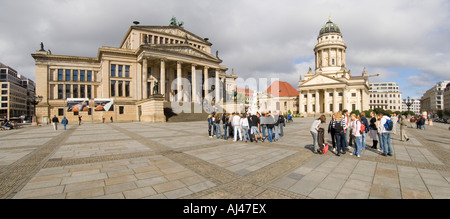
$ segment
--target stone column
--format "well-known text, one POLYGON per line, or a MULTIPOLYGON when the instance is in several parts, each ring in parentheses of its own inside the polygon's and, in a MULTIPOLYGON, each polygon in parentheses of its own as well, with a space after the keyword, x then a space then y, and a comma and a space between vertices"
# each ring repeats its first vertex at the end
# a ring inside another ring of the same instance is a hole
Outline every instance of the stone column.
POLYGON ((206 65, 204 68, 204 85, 205 99, 207 96, 209 88, 210 90, 208 80, 209 79, 208 76, 209 78, 208 68, 206 65))
POLYGON ((220 100, 220 84, 219 71, 217 68, 215 71, 215 95, 216 105, 220 100))
POLYGON ((191 99, 193 103, 197 103, 198 101, 197 83, 197 82, 196 65, 194 64, 191 65, 192 85, 192 97, 191 99))
MULTIPOLYGON (((144 57, 143 62, 142 80, 142 85, 143 99, 148 99, 148 91, 147 84, 148 68, 148 61, 144 57)), ((115 91, 117 92, 117 90, 115 91)), ((117 95, 117 93, 115 94, 117 95)))
POLYGON ((182 70, 181 66, 182 62, 181 61, 177 61, 177 92, 178 100, 176 101, 182 101, 183 98, 182 93, 182 70))
POLYGON ((347 92, 348 94, 347 89, 346 87, 343 87, 343 98, 342 103, 343 101, 342 105, 343 103, 343 110, 347 109, 350 113, 352 111, 347 108, 348 107, 347 104, 347 92))
POLYGON ((315 92, 315 113, 320 113, 320 107, 319 94, 319 90, 316 89, 315 92))
POLYGON ((335 113, 339 111, 337 97, 338 99, 338 95, 339 97, 336 87, 333 91, 333 113, 335 113))
POLYGON ((161 61, 160 70, 160 80, 159 84, 160 88, 160 93, 165 97, 166 97, 165 92, 166 94, 165 82, 166 84, 165 74, 166 76, 165 71, 165 60, 163 59, 159 60, 161 61))
POLYGON ((311 91, 307 90, 307 100, 306 104, 307 106, 306 112, 307 114, 311 112, 312 112, 311 96, 310 92, 311 91))
POLYGON ((327 89, 324 89, 324 101, 323 108, 324 106, 323 112, 325 113, 329 112, 328 96, 329 94, 327 93, 327 89))

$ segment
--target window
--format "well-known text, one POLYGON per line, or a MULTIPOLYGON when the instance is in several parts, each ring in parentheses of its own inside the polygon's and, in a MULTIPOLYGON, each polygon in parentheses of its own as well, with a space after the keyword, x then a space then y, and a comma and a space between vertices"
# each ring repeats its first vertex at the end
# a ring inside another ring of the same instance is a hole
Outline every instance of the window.
POLYGON ((352 93, 352 97, 356 97, 356 93, 352 93))
POLYGON ((64 80, 69 81, 71 80, 71 70, 67 70, 65 71, 66 75, 66 79, 64 80))
POLYGON ((339 94, 338 92, 338 96, 341 96, 342 98, 343 94, 341 91, 339 94))
POLYGON ((124 114, 124 106, 119 106, 119 114, 124 114))
POLYGON ((8 97, 3 97, 2 96, 1 101, 7 101, 8 99, 8 97))
POLYGON ((329 95, 329 97, 333 97, 333 93, 330 92, 329 95))
POLYGON ((116 75, 116 65, 111 65, 111 71, 110 75, 111 77, 115 77, 116 75))
POLYGON ((127 81, 125 83, 125 95, 126 97, 130 97, 130 83, 131 82, 127 81))
POLYGON ((335 65, 335 59, 332 59, 332 65, 335 65))
POLYGON ((356 109, 356 104, 352 104, 352 111, 355 111, 356 109))
POLYGON ((66 98, 71 98, 71 85, 66 85, 66 98))
POLYGON ((304 98, 307 98, 307 94, 304 94, 304 98))
POLYGON ((63 70, 62 69, 58 69, 58 81, 63 81, 63 70))
POLYGON ((330 104, 330 106, 329 111, 333 112, 333 104, 330 104))
POLYGON ((5 107, 4 108, 8 107, 8 103, 1 103, 1 107, 5 107))
POLYGON ((123 96, 123 81, 119 81, 118 84, 118 96, 123 96))
POLYGON ((125 77, 130 77, 130 66, 126 65, 128 66, 125 66, 125 77))
POLYGON ((119 65, 118 68, 118 77, 123 77, 123 65, 119 65))
POLYGON ((309 111, 307 109, 307 105, 304 105, 305 111, 305 112, 309 111))
POLYGON ((312 111, 315 112, 316 110, 315 104, 313 104, 312 107, 312 111))
POLYGON ((92 90, 91 92, 92 86, 91 85, 87 85, 87 97, 88 99, 92 99, 92 90))
POLYGON ((8 90, 2 90, 1 93, 3 95, 7 95, 8 94, 8 90))
POLYGON ((58 108, 58 116, 64 116, 64 108, 58 108))
POLYGON ((85 87, 85 85, 80 85, 80 98, 86 98, 85 87))
MULTIPOLYGON (((78 70, 73 70, 73 81, 78 81, 78 70)), ((80 78, 81 80, 81 75, 80 78)))
POLYGON ((80 81, 84 82, 85 80, 85 70, 81 70, 80 73, 80 81))
POLYGON ((92 71, 87 71, 87 81, 90 82, 92 81, 92 71))
POLYGON ((2 84, 2 88, 8 88, 8 84, 2 84))
POLYGON ((73 98, 78 98, 79 97, 78 94, 78 85, 73 85, 73 98))
POLYGON ((111 85, 110 91, 111 89, 111 95, 112 97, 115 96, 115 82, 117 82, 113 80, 112 79, 111 83, 110 87, 111 85))
POLYGON ((312 97, 316 97, 316 95, 314 94, 312 94, 312 97))
POLYGON ((64 90, 63 85, 64 84, 59 84, 58 87, 58 99, 64 99, 63 94, 63 88, 64 90))

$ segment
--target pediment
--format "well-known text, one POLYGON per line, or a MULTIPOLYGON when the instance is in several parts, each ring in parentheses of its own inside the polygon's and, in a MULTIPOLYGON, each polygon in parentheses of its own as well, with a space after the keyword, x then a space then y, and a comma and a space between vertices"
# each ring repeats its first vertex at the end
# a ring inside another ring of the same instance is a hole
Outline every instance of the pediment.
POLYGON ((320 74, 313 77, 301 84, 302 88, 304 86, 314 86, 338 84, 342 84, 346 82, 344 82, 335 78, 334 78, 320 74))
POLYGON ((208 42, 196 35, 179 27, 173 27, 167 26, 169 27, 143 27, 141 30, 149 33, 153 33, 166 35, 173 36, 185 39, 187 37, 188 40, 200 42, 207 44, 208 44, 208 42))
POLYGON ((200 50, 196 49, 191 46, 185 45, 183 46, 158 46, 154 46, 150 47, 152 51, 157 51, 175 54, 189 56, 206 59, 217 62, 221 62, 221 60, 216 57, 213 56, 200 50))

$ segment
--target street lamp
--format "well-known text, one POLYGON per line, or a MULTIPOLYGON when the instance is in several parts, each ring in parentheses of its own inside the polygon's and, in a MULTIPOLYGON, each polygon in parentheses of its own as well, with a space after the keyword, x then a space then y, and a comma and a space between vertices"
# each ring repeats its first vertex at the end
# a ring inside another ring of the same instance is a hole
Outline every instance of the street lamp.
POLYGON ((34 106, 32 121, 32 126, 37 126, 37 122, 36 117, 37 119, 36 112, 36 105, 40 102, 42 101, 43 97, 41 96, 32 96, 30 100, 30 104, 31 102, 34 106))
POLYGON ((406 105, 408 110, 408 114, 410 111, 410 106, 413 104, 410 102, 410 98, 408 95, 406 105))

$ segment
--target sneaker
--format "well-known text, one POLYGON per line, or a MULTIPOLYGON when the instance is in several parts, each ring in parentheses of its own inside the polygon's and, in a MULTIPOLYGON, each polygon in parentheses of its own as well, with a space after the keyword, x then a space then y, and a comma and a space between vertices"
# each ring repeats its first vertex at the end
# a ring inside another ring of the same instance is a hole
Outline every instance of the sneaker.
POLYGON ((358 158, 360 158, 360 155, 357 155, 358 158))
POLYGON ((405 140, 408 141, 409 141, 409 137, 408 139, 405 140))

